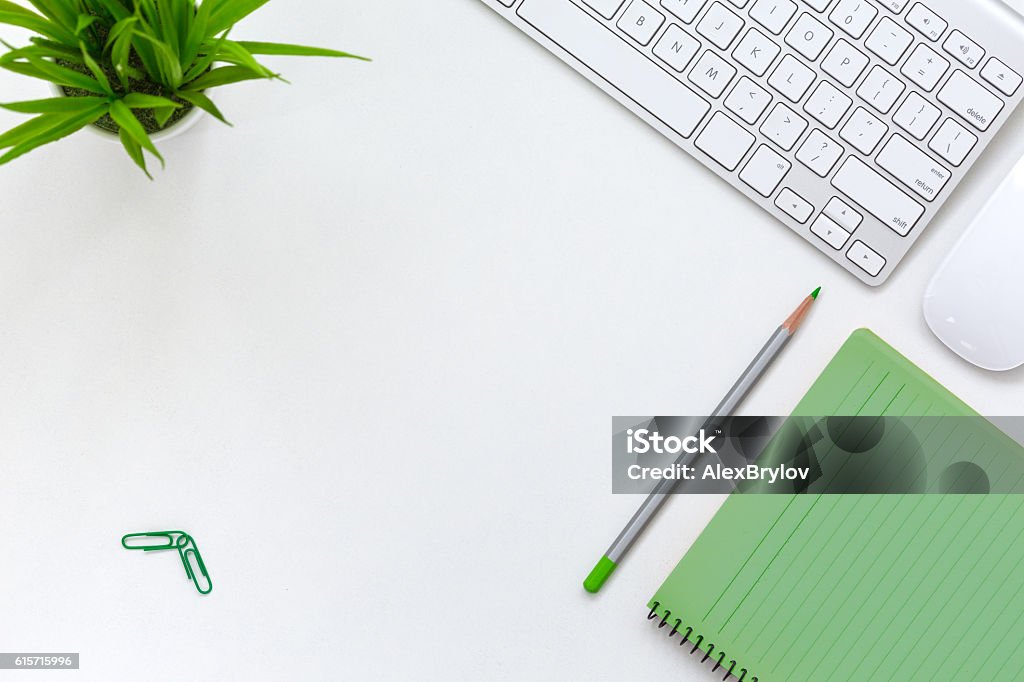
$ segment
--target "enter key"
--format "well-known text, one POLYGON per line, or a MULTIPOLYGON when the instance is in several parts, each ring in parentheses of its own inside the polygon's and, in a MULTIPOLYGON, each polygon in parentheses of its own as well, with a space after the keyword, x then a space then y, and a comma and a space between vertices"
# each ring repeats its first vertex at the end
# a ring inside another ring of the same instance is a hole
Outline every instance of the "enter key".
POLYGON ((933 201, 940 193, 950 178, 950 171, 935 162, 927 155, 899 135, 894 135, 877 158, 878 165, 887 170, 903 184, 928 201, 933 201))

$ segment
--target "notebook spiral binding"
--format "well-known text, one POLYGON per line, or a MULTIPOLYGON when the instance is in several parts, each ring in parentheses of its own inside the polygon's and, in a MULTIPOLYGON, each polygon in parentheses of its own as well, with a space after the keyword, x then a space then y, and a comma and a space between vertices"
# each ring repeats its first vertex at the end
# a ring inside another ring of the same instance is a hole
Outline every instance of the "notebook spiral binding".
MULTIPOLYGON (((714 643, 708 642, 707 649, 700 662, 704 663, 710 658, 717 657, 711 672, 715 672, 722 668, 726 670, 722 680, 727 680, 732 675, 740 682, 758 682, 758 676, 752 676, 747 680, 748 671, 745 667, 734 673, 738 662, 732 659, 727 667, 724 662, 728 657, 724 651, 719 650, 716 656, 714 643)), ((697 652, 704 639, 702 635, 696 635, 696 639, 691 639, 694 635, 693 627, 686 627, 684 631, 680 631, 682 624, 682 619, 676 618, 671 620, 671 611, 667 609, 658 624, 659 629, 664 628, 669 622, 674 621, 672 628, 668 635, 670 639, 678 633, 682 636, 678 646, 682 646, 688 642, 694 643, 689 653, 693 655, 697 652)), ((656 600, 647 617, 649 621, 658 618, 657 610, 661 604, 656 600)))

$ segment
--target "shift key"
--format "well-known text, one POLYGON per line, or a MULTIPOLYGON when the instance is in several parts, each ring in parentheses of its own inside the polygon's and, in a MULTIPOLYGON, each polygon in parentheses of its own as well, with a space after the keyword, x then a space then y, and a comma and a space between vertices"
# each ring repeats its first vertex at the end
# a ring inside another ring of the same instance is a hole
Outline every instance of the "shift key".
POLYGON ((910 197, 857 158, 849 157, 832 181, 832 185, 866 210, 901 236, 907 236, 924 213, 924 208, 910 197))

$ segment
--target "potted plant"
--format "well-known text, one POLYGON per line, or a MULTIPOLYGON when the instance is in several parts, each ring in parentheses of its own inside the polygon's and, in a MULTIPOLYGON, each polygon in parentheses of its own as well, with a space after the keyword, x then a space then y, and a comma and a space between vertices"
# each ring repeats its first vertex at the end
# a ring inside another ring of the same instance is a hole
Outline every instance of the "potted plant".
POLYGON ((253 79, 284 79, 257 61, 257 55, 311 56, 366 59, 346 52, 289 44, 230 40, 228 36, 235 24, 266 4, 269 0, 28 0, 36 11, 7 0, 0 0, 0 22, 34 32, 28 46, 16 48, 4 43, 8 51, 0 57, 0 68, 51 83, 55 91, 52 98, 0 104, 4 108, 35 117, 0 135, 0 166, 37 148, 89 127, 115 135, 130 157, 148 175, 145 152, 164 162, 153 141, 187 130, 203 111, 228 123, 209 95, 211 89, 253 79))

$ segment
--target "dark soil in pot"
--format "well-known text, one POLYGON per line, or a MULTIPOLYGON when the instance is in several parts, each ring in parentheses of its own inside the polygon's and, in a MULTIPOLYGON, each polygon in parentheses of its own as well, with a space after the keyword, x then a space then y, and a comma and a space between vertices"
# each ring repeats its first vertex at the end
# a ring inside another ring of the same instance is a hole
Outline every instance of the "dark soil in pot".
MULTIPOLYGON (((146 80, 128 79, 129 89, 125 91, 113 66, 102 62, 100 66, 115 92, 123 95, 129 92, 164 97, 183 106, 177 109, 163 127, 158 124, 152 110, 148 109, 138 109, 133 111, 149 135, 154 133, 169 129, 188 114, 195 106, 175 96, 162 86, 146 80)), ((119 133, 120 128, 109 115, 105 115, 92 125, 115 134, 119 133)), ((66 97, 93 97, 97 94, 84 90, 66 86, 59 86, 66 97)), ((91 73, 86 65, 60 61, 60 65, 91 77, 91 73)), ((139 71, 144 73, 144 66, 134 51, 129 58, 129 65, 139 71)), ((107 37, 107 31, 97 31, 100 42, 105 44, 107 37)))
MULTIPOLYGON (((148 109, 137 109, 132 111, 149 134, 169 129, 188 114, 195 106, 174 96, 161 86, 145 81, 140 81, 129 79, 130 91, 143 94, 165 97, 183 106, 175 111, 162 129, 157 122, 152 110, 148 109)), ((92 125, 115 134, 119 133, 120 128, 109 115, 105 115, 92 125)), ((93 97, 97 94, 83 90, 65 86, 59 87, 67 97, 93 97)), ((120 94, 125 93, 112 69, 104 68, 114 90, 120 94)), ((88 69, 81 65, 65 63, 64 66, 89 75, 88 69)))

